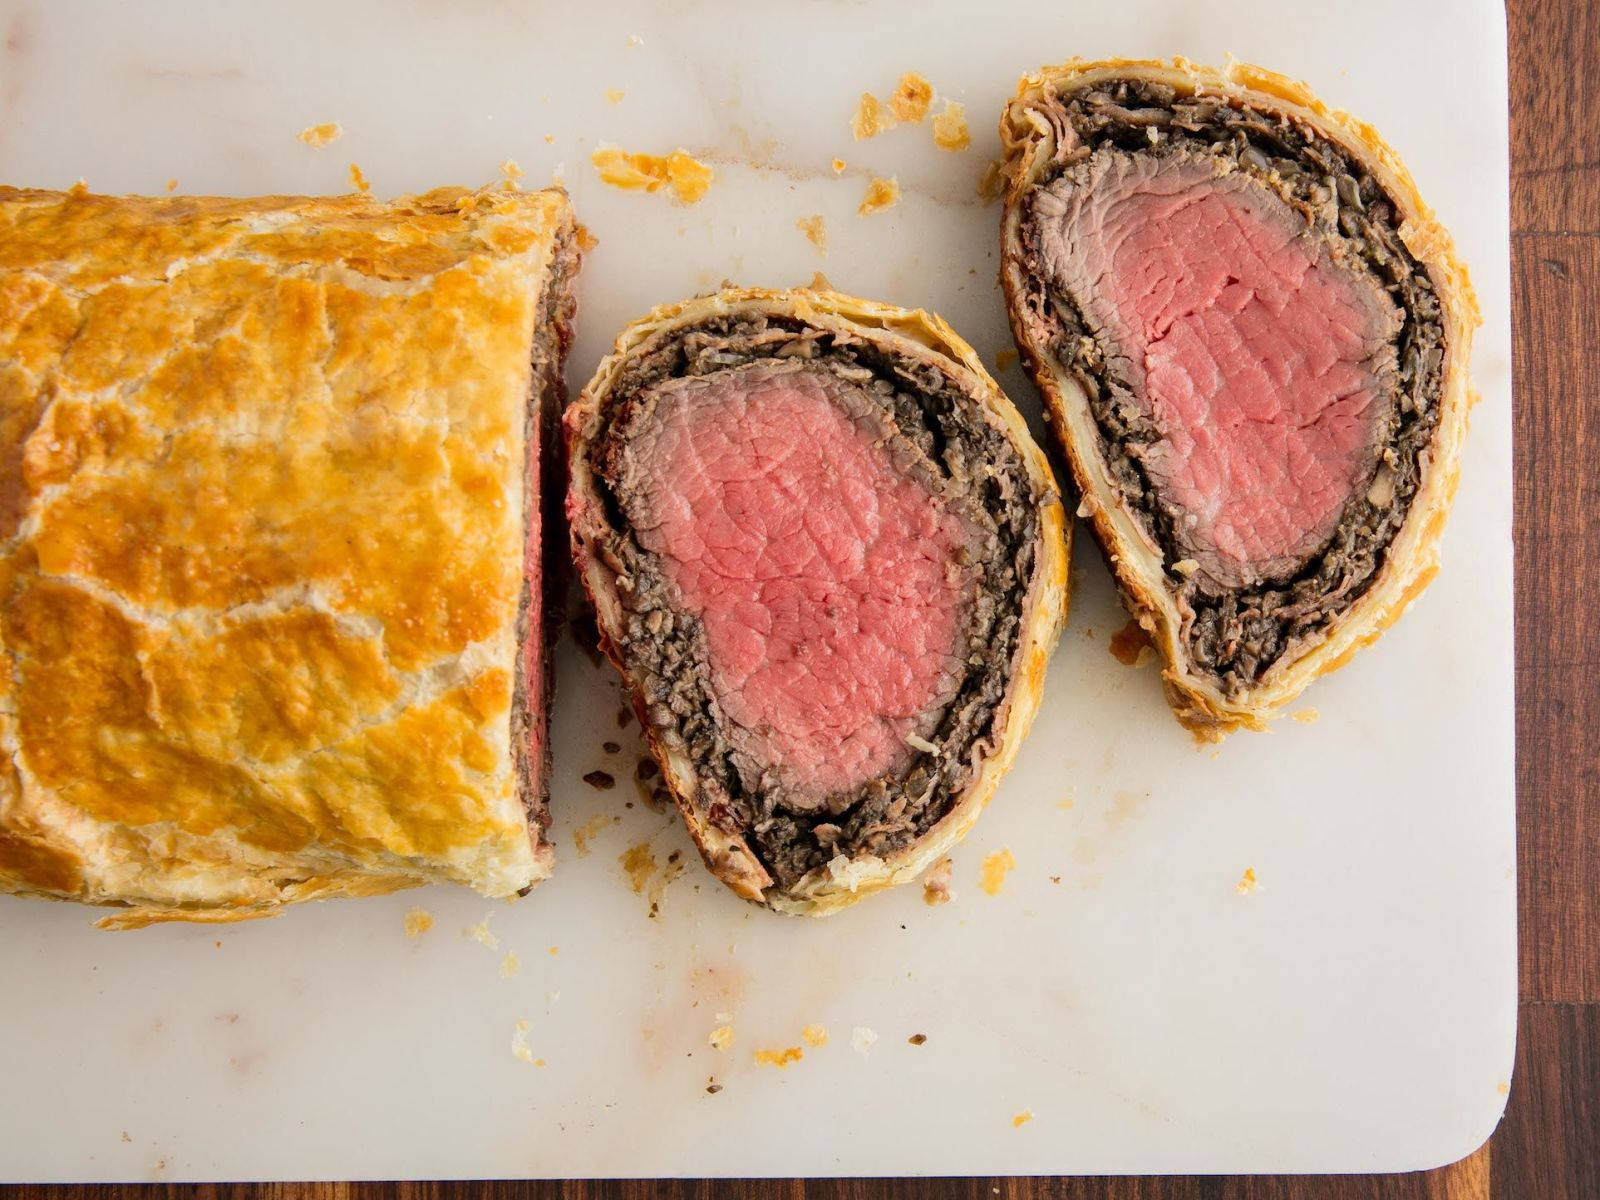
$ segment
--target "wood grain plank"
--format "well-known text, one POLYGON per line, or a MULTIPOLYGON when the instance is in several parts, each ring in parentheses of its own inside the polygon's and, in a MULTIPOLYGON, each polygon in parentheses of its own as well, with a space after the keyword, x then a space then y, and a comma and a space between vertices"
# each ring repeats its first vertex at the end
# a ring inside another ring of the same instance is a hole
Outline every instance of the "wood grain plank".
POLYGON ((1593 364, 1600 337, 1600 238, 1532 234, 1518 239, 1513 251, 1513 279, 1519 317, 1514 332, 1515 440, 1520 452, 1515 488, 1517 562, 1518 812, 1519 899, 1523 931, 1520 948, 1520 991, 1526 999, 1579 1003, 1600 1000, 1600 691, 1594 683, 1600 663, 1600 575, 1595 558, 1600 539, 1600 373, 1593 364))
POLYGON ((1508 1119, 1496 1139, 1492 1200, 1593 1200, 1600 1195, 1600 1005, 1523 1004, 1510 1108, 1513 1119, 1508 1119))
POLYGON ((1510 116, 1513 229, 1524 232, 1600 234, 1600 104, 1596 98, 1596 69, 1600 67, 1600 5, 1590 0, 1510 0, 1507 13, 1511 101, 1510 116))

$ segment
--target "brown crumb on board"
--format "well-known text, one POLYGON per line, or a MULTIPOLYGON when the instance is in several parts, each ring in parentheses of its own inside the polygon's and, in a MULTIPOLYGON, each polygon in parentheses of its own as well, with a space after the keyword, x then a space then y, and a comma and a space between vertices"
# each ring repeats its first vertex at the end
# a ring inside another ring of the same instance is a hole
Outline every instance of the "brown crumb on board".
POLYGON ((925 904, 935 906, 949 902, 953 897, 950 887, 951 875, 953 865, 951 856, 947 855, 937 861, 925 874, 922 881, 925 904))
POLYGON ((1148 634, 1136 619, 1131 619, 1110 639, 1109 650, 1110 654, 1124 665, 1132 667, 1139 665, 1142 651, 1151 647, 1148 634))
POLYGON ((615 778, 608 772, 599 769, 588 772, 582 777, 583 781, 593 787, 600 790, 609 790, 615 786, 615 778))
POLYGON ((621 744, 611 741, 604 741, 602 744, 602 749, 606 754, 613 755, 620 753, 621 749, 621 744))
POLYGON ((785 1068, 792 1063, 803 1059, 804 1053, 801 1047, 793 1046, 781 1050, 759 1049, 754 1052, 754 1060, 757 1065, 766 1065, 785 1068))
POLYGON ((707 1094, 714 1095, 719 1094, 723 1086, 713 1080, 707 1084, 705 1090, 707 1094))
POLYGON ((890 96, 889 107, 895 118, 906 123, 920 123, 925 117, 933 97, 933 88, 925 78, 914 72, 903 73, 895 92, 890 96))
POLYGON ((864 197, 858 209, 858 215, 868 215, 894 206, 899 201, 900 191, 897 178, 892 177, 887 179, 874 178, 870 181, 864 197))
POLYGON ((627 152, 615 147, 600 147, 591 154, 591 161, 603 182, 621 189, 654 192, 665 186, 670 188, 679 203, 689 205, 696 203, 705 195, 714 177, 714 171, 679 148, 666 156, 627 152))
POLYGON ((413 906, 406 913, 404 919, 404 930, 407 937, 414 939, 431 929, 434 923, 434 919, 431 913, 421 907, 413 906))
POLYGON ((323 148, 340 138, 343 132, 341 125, 336 122, 327 122, 304 128, 297 136, 300 141, 315 149, 323 148))
POLYGON ((795 223, 796 228, 800 230, 816 249, 825 256, 827 252, 827 234, 825 220, 821 214, 813 214, 809 216, 798 218, 795 223))
POLYGON ((947 100, 943 111, 935 116, 932 123, 933 140, 940 149, 955 152, 970 147, 971 139, 962 104, 947 100))
POLYGON ((909 1044, 913 1046, 923 1046, 927 1041, 927 1035, 920 1033, 916 1033, 907 1038, 909 1044))
POLYGON ((869 139, 893 127, 895 121, 879 100, 872 93, 863 93, 860 98, 856 112, 851 123, 852 136, 857 141, 869 139))
POLYGON ((988 895, 994 896, 999 893, 1009 872, 1018 864, 1009 848, 1004 848, 985 857, 980 868, 980 885, 988 895))

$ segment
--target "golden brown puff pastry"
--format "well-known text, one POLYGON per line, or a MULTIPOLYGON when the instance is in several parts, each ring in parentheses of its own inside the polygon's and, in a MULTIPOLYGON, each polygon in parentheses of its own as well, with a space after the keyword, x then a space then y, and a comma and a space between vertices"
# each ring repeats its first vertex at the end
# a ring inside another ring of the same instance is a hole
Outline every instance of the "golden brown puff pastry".
POLYGON ((1015 757, 1039 701, 1047 660, 1065 614, 1068 559, 1061 499, 1044 456, 973 350, 936 316, 820 290, 734 289, 658 308, 626 328, 566 418, 570 450, 568 513, 577 568, 597 611, 602 647, 622 674, 672 795, 709 868, 741 897, 784 912, 824 915, 916 875, 965 835, 1015 757))
POLYGON ((507 194, 446 189, 385 204, 366 198, 121 198, 0 188, 0 838, 0 891, 123 907, 100 924, 122 929, 164 920, 222 921, 270 915, 289 902, 455 880, 497 897, 524 890, 550 872, 542 695, 548 655, 541 639, 537 438, 541 411, 560 408, 560 363, 570 332, 574 221, 564 193, 507 194))
POLYGON ((1378 637, 1437 572, 1437 542, 1456 486, 1459 450, 1473 397, 1467 377, 1472 334, 1480 319, 1466 270, 1399 159, 1371 126, 1328 108, 1303 84, 1243 63, 1218 71, 1184 61, 1073 61, 1024 78, 1000 120, 1008 187, 1002 233, 1002 278, 1016 338, 1065 450, 1088 519, 1115 572, 1124 600, 1163 655, 1165 690, 1179 721, 1211 741, 1238 727, 1258 729, 1311 681, 1378 637))

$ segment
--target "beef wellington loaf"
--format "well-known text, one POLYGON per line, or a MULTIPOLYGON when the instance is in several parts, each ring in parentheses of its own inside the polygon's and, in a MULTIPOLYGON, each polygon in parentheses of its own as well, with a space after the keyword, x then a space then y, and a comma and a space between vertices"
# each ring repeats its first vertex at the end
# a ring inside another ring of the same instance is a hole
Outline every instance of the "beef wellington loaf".
POLYGON ((1183 62, 1074 62, 1025 79, 1001 119, 1009 184, 1003 221, 1003 282, 1015 335, 1064 447, 1088 517, 1130 607, 1164 656, 1166 693, 1180 721, 1207 740, 1239 727, 1257 728, 1316 676, 1340 665, 1399 616, 1436 572, 1436 545, 1454 489, 1469 405, 1468 358, 1478 315, 1466 272, 1403 165, 1371 127, 1325 107, 1302 85, 1250 66, 1218 72, 1183 62))
POLYGON ((561 514, 559 433, 576 256, 572 210, 560 191, 520 195, 447 189, 389 203, 363 198, 121 198, 0 188, 0 852, 0 890, 121 907, 100 923, 123 928, 164 920, 226 921, 273 914, 288 902, 454 880, 496 897, 520 892, 549 874, 546 712, 548 684, 548 564, 566 563, 565 538, 540 539, 543 519, 561 514))
POLYGON ((974 352, 937 317, 824 291, 733 290, 660 308, 627 328, 569 414, 569 517, 578 569, 596 609, 603 648, 621 671, 671 792, 710 869, 741 896, 782 911, 821 914, 914 876, 965 834, 1014 758, 1037 706, 1047 658, 1064 615, 1067 562, 1062 504, 1045 458, 974 352))

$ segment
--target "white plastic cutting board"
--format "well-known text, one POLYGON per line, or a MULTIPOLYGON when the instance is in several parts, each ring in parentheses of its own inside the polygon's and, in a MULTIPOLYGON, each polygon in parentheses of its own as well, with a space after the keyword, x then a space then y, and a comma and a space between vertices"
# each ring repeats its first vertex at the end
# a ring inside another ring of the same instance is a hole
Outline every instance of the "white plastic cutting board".
MULTIPOLYGON (((823 922, 776 917, 736 901, 698 866, 663 884, 669 854, 694 855, 675 818, 637 803, 634 732, 617 730, 615 682, 566 643, 560 655, 555 793, 560 861, 553 880, 513 906, 448 889, 316 906, 243 926, 100 934, 77 907, 0 898, 0 1178, 37 1180, 712 1174, 1376 1171, 1436 1166, 1475 1149, 1499 1118, 1511 1068, 1515 1009, 1507 183, 1504 30, 1499 0, 1195 3, 508 3, 362 2, 100 4, 0 2, 0 181, 116 192, 344 191, 353 160, 381 194, 492 180, 509 157, 537 184, 559 171, 600 243, 584 267, 572 382, 581 385, 622 323, 651 306, 719 283, 797 284, 820 268, 843 291, 939 310, 987 357, 1011 344, 995 279, 998 212, 975 197, 999 109, 1023 70, 1072 55, 1240 56, 1310 80, 1326 98, 1376 123, 1407 160, 1471 264, 1486 318, 1473 366, 1481 392, 1438 582, 1383 641, 1304 696, 1321 718, 1198 750, 1166 712, 1154 670, 1123 667, 1107 650, 1123 619, 1086 537, 1075 552, 1074 607, 1031 739, 989 810, 955 855, 954 902, 929 908, 914 885, 823 922), (963 154, 935 150, 926 124, 854 144, 848 122, 863 89, 883 95, 911 68, 967 107, 975 141, 963 154), (714 162, 717 182, 697 207, 601 186, 587 160, 600 141, 659 153, 681 145, 714 162), (855 211, 870 173, 899 176, 899 207, 864 219, 855 211), (1017 864, 996 897, 978 887, 980 861, 1007 847, 1017 864), (658 868, 636 895, 618 857, 644 840, 658 868), (327 120, 343 124, 343 139, 316 151, 295 134, 327 120), (825 259, 794 226, 812 212, 828 222, 825 259), (756 1065, 754 1051, 795 1046, 805 1057, 785 1068, 756 1065), (435 914, 433 930, 408 940, 401 918, 415 904, 435 914), (614 814, 583 856, 572 831, 614 814), (487 915, 498 951, 461 936, 487 915), (580 781, 599 767, 622 780, 605 793, 580 781), (879 1035, 864 1056, 851 1046, 855 1026, 879 1035), (736 1041, 719 1053, 706 1037, 726 1023, 736 1041), (830 1032, 822 1049, 801 1040, 811 1023, 830 1032), (532 1059, 512 1054, 518 1020, 532 1059)), ((1015 366, 998 377, 1030 415, 1038 399, 1015 366)))

